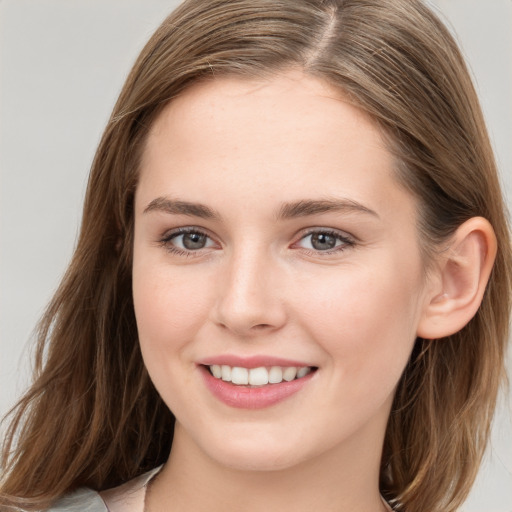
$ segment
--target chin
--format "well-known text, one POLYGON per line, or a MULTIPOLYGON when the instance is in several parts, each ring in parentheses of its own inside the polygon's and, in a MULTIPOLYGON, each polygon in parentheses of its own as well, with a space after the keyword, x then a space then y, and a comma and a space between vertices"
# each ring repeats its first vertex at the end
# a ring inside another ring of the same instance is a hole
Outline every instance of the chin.
POLYGON ((286 470, 297 465, 301 462, 296 456, 284 453, 279 453, 266 449, 263 452, 260 447, 253 450, 242 452, 233 450, 229 452, 216 453, 210 455, 220 464, 232 470, 239 471, 262 472, 281 471, 286 470))
POLYGON ((238 471, 245 471, 264 472, 285 470, 298 465, 312 456, 304 445, 304 441, 294 440, 289 437, 284 439, 271 438, 267 435, 253 434, 250 438, 246 436, 226 435, 216 440, 211 440, 203 449, 212 460, 224 467, 238 471))

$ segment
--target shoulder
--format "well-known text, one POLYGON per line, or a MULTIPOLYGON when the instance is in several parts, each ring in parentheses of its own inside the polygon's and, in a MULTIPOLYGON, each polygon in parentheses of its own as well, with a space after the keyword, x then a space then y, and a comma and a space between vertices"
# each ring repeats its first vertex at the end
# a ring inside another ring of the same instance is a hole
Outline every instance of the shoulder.
POLYGON ((146 491, 146 487, 149 482, 160 470, 160 466, 131 480, 124 484, 118 487, 100 492, 102 499, 106 505, 109 512, 143 512, 146 491))
POLYGON ((63 496, 49 509, 45 512, 143 512, 146 487, 147 483, 160 471, 161 467, 157 467, 151 471, 129 481, 118 487, 99 492, 86 488, 80 488, 75 491, 63 496))
POLYGON ((109 512, 105 504, 105 503, 97 492, 91 489, 85 488, 80 488, 75 491, 62 496, 47 512, 109 512))

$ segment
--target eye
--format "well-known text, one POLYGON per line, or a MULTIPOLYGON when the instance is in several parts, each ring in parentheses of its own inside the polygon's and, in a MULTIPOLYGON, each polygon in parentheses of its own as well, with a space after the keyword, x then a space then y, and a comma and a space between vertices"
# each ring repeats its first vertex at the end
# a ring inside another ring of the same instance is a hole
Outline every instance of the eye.
POLYGON ((167 250, 180 254, 186 254, 217 246, 216 244, 206 233, 194 228, 181 228, 179 229, 167 234, 162 238, 161 242, 167 250))
POLYGON ((342 251, 343 250, 354 245, 354 241, 347 236, 335 231, 325 230, 316 230, 318 231, 309 232, 298 241, 296 245, 304 249, 327 253, 342 251))
POLYGON ((208 240, 207 236, 201 233, 190 232, 192 233, 181 234, 176 236, 172 238, 174 244, 182 248, 189 250, 197 250, 206 247, 208 240))

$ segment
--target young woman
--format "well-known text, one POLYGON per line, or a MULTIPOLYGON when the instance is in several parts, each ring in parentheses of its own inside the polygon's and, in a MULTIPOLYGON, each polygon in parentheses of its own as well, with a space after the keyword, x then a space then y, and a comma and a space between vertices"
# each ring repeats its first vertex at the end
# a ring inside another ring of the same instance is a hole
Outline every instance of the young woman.
POLYGON ((456 510, 469 492, 485 447, 502 375, 512 292, 510 240, 496 169, 479 105, 462 58, 450 34, 422 2, 414 0, 192 0, 184 2, 159 28, 140 55, 122 91, 97 152, 90 177, 79 241, 71 265, 40 326, 35 382, 15 411, 4 449, 0 500, 2 510, 180 511, 185 510, 282 510, 447 512, 456 510))

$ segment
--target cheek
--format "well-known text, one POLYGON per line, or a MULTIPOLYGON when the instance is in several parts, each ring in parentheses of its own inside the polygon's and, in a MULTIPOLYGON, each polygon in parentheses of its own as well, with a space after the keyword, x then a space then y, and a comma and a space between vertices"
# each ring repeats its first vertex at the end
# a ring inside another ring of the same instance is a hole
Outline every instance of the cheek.
POLYGON ((340 270, 325 281, 317 280, 312 294, 298 306, 304 313, 303 317, 304 327, 329 356, 332 365, 341 369, 342 377, 362 381, 369 376, 372 381, 393 388, 407 362, 416 337, 416 328, 420 318, 421 276, 420 268, 401 264, 397 261, 384 261, 370 269, 361 267, 340 270))
POLYGON ((142 262, 135 260, 133 270, 133 292, 135 313, 141 346, 146 351, 150 346, 152 350, 163 351, 176 350, 191 340, 204 321, 208 314, 209 297, 198 279, 189 279, 171 272, 165 266, 142 262))
POLYGON ((175 391, 191 386, 191 373, 182 369, 194 369, 189 353, 192 341, 203 324, 207 313, 205 295, 198 293, 198 287, 189 281, 169 274, 168 267, 154 264, 142 265, 135 260, 133 270, 133 292, 135 313, 141 350, 144 362, 152 381, 165 403, 175 414, 180 413, 182 405, 182 394, 175 391))

